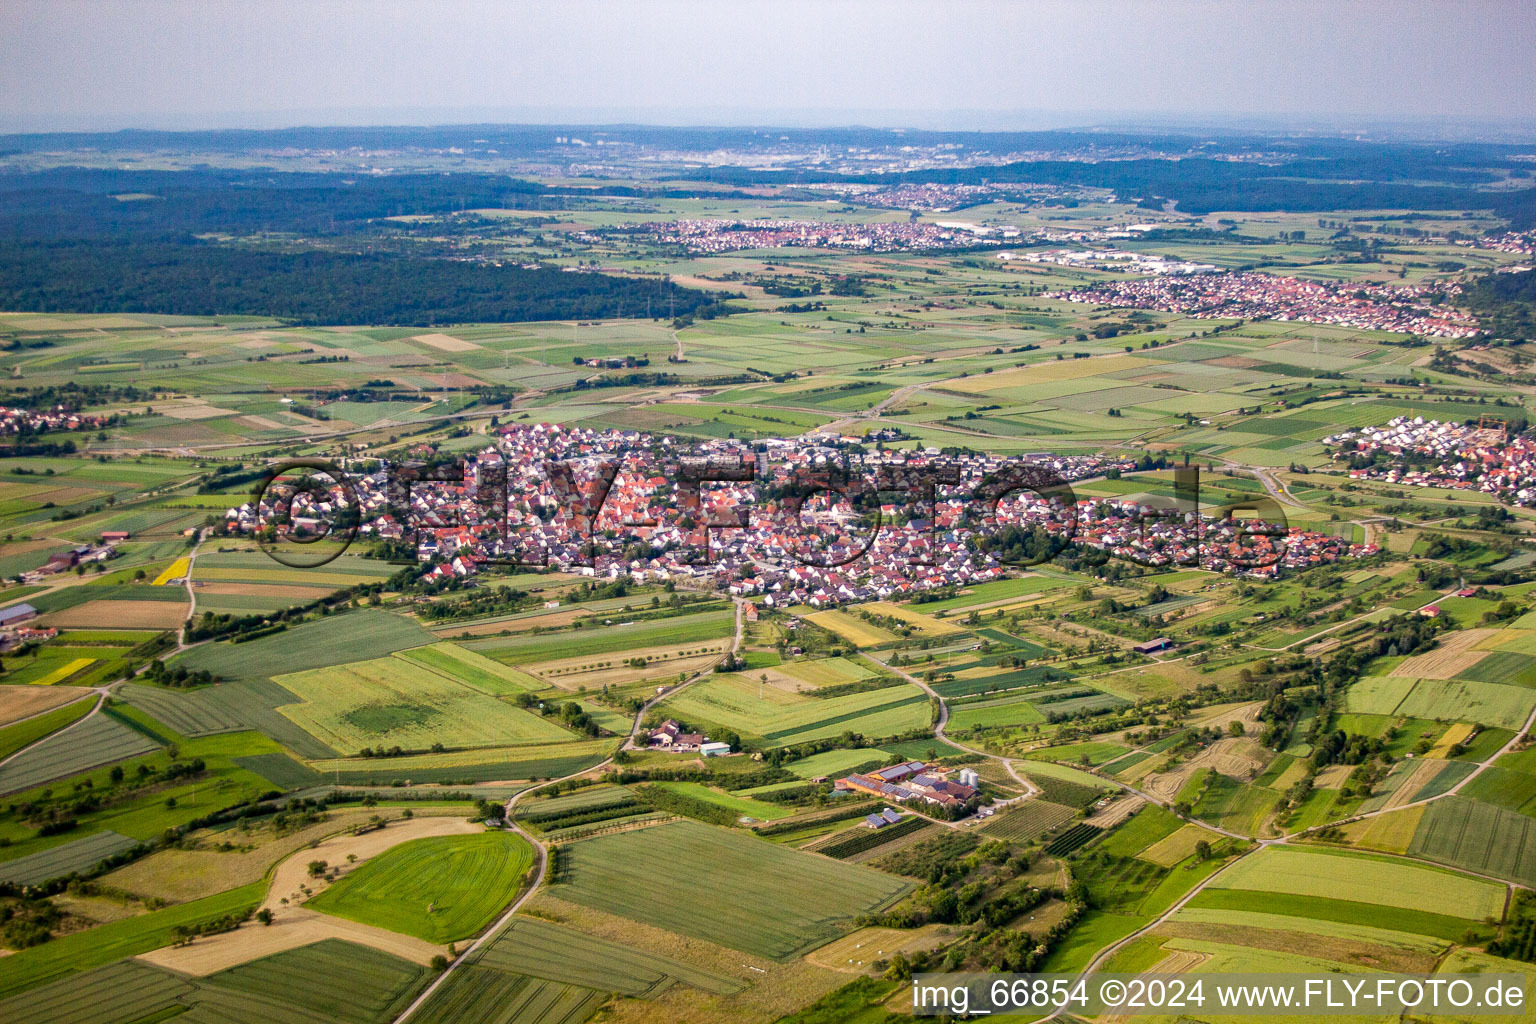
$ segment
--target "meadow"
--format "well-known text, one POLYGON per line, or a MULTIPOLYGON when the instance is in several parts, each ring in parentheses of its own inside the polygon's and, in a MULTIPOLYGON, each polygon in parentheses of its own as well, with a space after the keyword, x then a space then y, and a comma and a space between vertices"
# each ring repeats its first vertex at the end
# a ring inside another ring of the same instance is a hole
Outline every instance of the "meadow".
POLYGON ((718 674, 667 699, 660 706, 687 721, 725 728, 778 747, 836 735, 850 731, 877 738, 896 735, 929 724, 929 699, 915 686, 903 685, 827 698, 793 694, 772 688, 760 688, 757 682, 740 674, 718 674))
MULTIPOLYGON (((1437 914, 1453 906, 1467 918, 1502 917, 1505 887, 1468 876, 1381 857, 1285 847, 1269 847, 1238 862, 1211 882, 1213 888, 1291 895, 1368 904, 1437 914)), ((1254 897, 1256 906, 1263 906, 1262 898, 1254 897)))
POLYGON ((202 899, 102 925, 94 929, 57 938, 47 943, 0 958, 0 998, 80 972, 171 944, 176 926, 188 926, 215 920, 231 914, 240 915, 254 910, 265 894, 265 883, 259 882, 202 899))
POLYGON ((572 733, 555 723, 435 672, 424 670, 398 658, 387 657, 274 676, 273 681, 295 694, 301 703, 279 706, 277 710, 311 735, 339 751, 355 753, 366 747, 384 746, 420 750, 439 744, 448 747, 542 744, 574 738, 572 733))
POLYGON ((363 863, 305 905, 311 908, 442 944, 478 934, 516 895, 521 881, 533 862, 533 852, 527 841, 512 833, 489 831, 482 834, 420 838, 402 843, 363 863))

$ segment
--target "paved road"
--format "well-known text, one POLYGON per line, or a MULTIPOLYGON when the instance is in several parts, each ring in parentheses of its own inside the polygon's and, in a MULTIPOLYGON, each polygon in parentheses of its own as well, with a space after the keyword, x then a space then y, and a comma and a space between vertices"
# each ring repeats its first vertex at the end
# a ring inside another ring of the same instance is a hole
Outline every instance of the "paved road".
POLYGON ((1040 794, 1040 789, 1017 771, 1011 759, 975 748, 947 736, 946 729, 949 718, 949 708, 944 698, 924 680, 894 666, 882 663, 889 670, 919 687, 939 704, 939 718, 934 727, 936 738, 966 752, 979 757, 1000 762, 1011 777, 1025 788, 1027 797, 1034 797, 1040 794))
POLYGON ((196 613, 196 594, 193 583, 193 570, 198 553, 202 543, 207 539, 208 529, 200 529, 197 534, 193 545, 188 555, 188 565, 184 579, 184 584, 189 600, 189 610, 185 621, 189 627, 193 621, 196 613))
MULTIPOLYGON (((20 757, 39 745, 78 727, 100 712, 104 706, 109 693, 108 687, 103 686, 92 688, 97 695, 96 705, 79 719, 62 728, 49 733, 0 760, 0 768, 20 757)), ((38 714, 46 714, 59 708, 53 708, 38 714)), ((27 717, 38 717, 35 715, 27 717)))
MULTIPOLYGON (((518 825, 514 819, 515 807, 522 798, 565 781, 600 771, 615 763, 611 756, 598 764, 528 788, 512 796, 506 803, 505 816, 509 828, 529 842, 535 853, 535 866, 532 881, 495 923, 491 926, 426 989, 394 1019, 394 1024, 401 1024, 420 1008, 452 975, 460 966, 471 961, 471 956, 502 933, 512 922, 518 910, 535 895, 544 882, 548 864, 547 850, 543 843, 518 825)), ((647 702, 637 713, 630 734, 620 749, 632 749, 645 715, 657 702, 710 675, 712 670, 706 670, 647 702)), ((736 599, 736 630, 730 653, 737 652, 743 640, 745 619, 743 599, 736 599)))
MULTIPOLYGON (((1327 628, 1293 641, 1279 647, 1266 647, 1255 644, 1242 645, 1251 649, 1273 652, 1283 652, 1298 645, 1312 643, 1333 632, 1358 623, 1381 609, 1372 609, 1353 618, 1344 620, 1327 628)), ((1458 582, 1414 610, 1421 610, 1452 596, 1462 587, 1458 582)))
MULTIPOLYGON (((645 715, 657 704, 671 697, 682 690, 712 675, 713 670, 712 666, 654 696, 643 705, 636 714, 632 728, 621 749, 628 750, 637 749, 636 743, 645 715)), ((744 638, 745 612, 746 599, 735 598, 735 632, 730 654, 738 653, 744 638)))
POLYGON ((491 942, 510 925, 521 906, 536 894, 544 881, 548 864, 548 858, 545 846, 513 821, 514 807, 522 797, 565 781, 607 767, 612 761, 611 757, 597 765, 526 789, 512 796, 506 803, 505 816, 508 828, 525 839, 533 849, 535 857, 534 873, 531 882, 490 928, 481 934, 470 947, 457 958, 414 1000, 394 1020, 394 1024, 401 1024, 420 1008, 462 965, 472 962, 472 955, 491 942))
MULTIPOLYGON (((1164 913, 1138 930, 1103 948, 1082 970, 1085 975, 1096 970, 1120 949, 1163 924, 1189 903, 1194 897, 1235 863, 1257 851, 1269 846, 1285 845, 1311 829, 1275 838, 1258 840, 1253 848, 1237 856, 1195 886, 1164 913)), ((1396 807, 1363 813, 1312 828, 1318 828, 1375 817, 1453 796, 1490 766, 1501 756, 1517 747, 1536 725, 1536 710, 1533 710, 1519 732, 1494 754, 1481 763, 1462 780, 1443 793, 1396 807)), ((1527 887, 1503 878, 1458 868, 1463 873, 1500 883, 1511 889, 1527 887)), ((1444 869, 1443 864, 1405 855, 1385 855, 1444 869)), ((1059 1016, 1063 1008, 1059 1005, 1048 1020, 1059 1016)), ((1235 834, 1218 829, 1231 837, 1235 834)), ((1204 827, 1213 827, 1203 822, 1198 822, 1204 827)))

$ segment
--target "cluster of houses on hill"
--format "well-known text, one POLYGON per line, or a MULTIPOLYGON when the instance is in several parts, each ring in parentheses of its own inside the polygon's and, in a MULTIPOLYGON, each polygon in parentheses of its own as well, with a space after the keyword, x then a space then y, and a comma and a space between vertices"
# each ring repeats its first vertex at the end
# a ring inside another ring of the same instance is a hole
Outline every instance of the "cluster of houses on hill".
POLYGON ((31 409, 0 406, 0 435, 15 435, 88 429, 94 430, 109 425, 109 418, 79 413, 61 405, 43 409, 31 409))
MULTIPOLYGON (((985 497, 984 484, 1014 472, 1063 483, 1136 468, 1133 460, 1041 453, 1018 460, 980 454, 947 455, 936 449, 853 452, 838 438, 695 442, 628 431, 520 424, 504 428, 496 443, 451 470, 459 479, 392 484, 390 470, 373 468, 329 492, 295 500, 289 518, 296 527, 322 533, 330 517, 357 502, 362 534, 388 540, 413 538, 419 558, 431 562, 428 580, 472 576, 487 559, 555 565, 592 576, 707 584, 740 596, 762 596, 764 606, 807 604, 818 608, 999 579, 1008 568, 976 542, 1009 527, 1040 531, 1149 565, 1180 564, 1264 576, 1371 551, 1329 535, 1293 529, 1276 536, 1230 537, 1214 516, 1193 524, 1126 497, 1069 501, 1058 492, 1014 488, 1002 501, 985 497), (919 480, 945 473, 954 483, 894 487, 909 499, 858 508, 846 494, 823 509, 795 508, 783 496, 794 480, 835 471, 848 473, 856 488, 881 479, 919 480), (681 470, 706 466, 706 483, 688 485, 681 470), (485 512, 498 507, 505 493, 505 518, 485 512)), ((244 534, 269 521, 272 510, 246 504, 226 513, 226 530, 244 534)))
POLYGON ((977 796, 980 778, 973 769, 963 768, 956 771, 914 760, 864 774, 854 774, 834 782, 834 791, 863 793, 900 803, 921 801, 949 809, 962 808, 977 796))
POLYGON ((1021 237, 1017 228, 994 228, 963 222, 896 221, 857 223, 779 219, 726 220, 712 219, 681 219, 676 221, 629 225, 614 230, 644 229, 652 232, 657 241, 684 246, 693 253, 714 253, 756 248, 806 246, 878 251, 943 249, 990 244, 1021 237))
POLYGON ((1373 479, 1410 486, 1476 490, 1498 496, 1514 505, 1536 506, 1536 441, 1523 437, 1508 437, 1502 425, 1495 429, 1402 415, 1382 425, 1343 431, 1322 440, 1333 450, 1334 460, 1356 460, 1369 455, 1373 464, 1350 469, 1350 479, 1373 479))
POLYGON ((1166 274, 1181 275, 1219 272, 1216 265, 1173 259, 1156 253, 1137 253, 1111 248, 1084 249, 1029 250, 1018 252, 1005 252, 998 255, 999 260, 1061 265, 1079 269, 1107 270, 1158 275, 1166 274))
MULTIPOLYGON (((1530 256, 1536 256, 1536 230, 1520 232, 1507 232, 1484 236, 1474 239, 1460 239, 1455 243, 1459 245, 1530 256)), ((1529 265, 1516 265, 1499 269, 1503 272, 1515 272, 1525 269, 1530 269, 1529 265)))
POLYGON ((1345 284, 1325 283, 1257 272, 1244 271, 1183 276, 1167 275, 1103 282, 1079 288, 1046 293, 1047 297, 1102 305, 1159 310, 1201 318, 1237 318, 1334 324, 1358 329, 1466 339, 1481 333, 1476 317, 1441 300, 1460 292, 1460 286, 1439 284, 1390 286, 1353 282, 1345 284))

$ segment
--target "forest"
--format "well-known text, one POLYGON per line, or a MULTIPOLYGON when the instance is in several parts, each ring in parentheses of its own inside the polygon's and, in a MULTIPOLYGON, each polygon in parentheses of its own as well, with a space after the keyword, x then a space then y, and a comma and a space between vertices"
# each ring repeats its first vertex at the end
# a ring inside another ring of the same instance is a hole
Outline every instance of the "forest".
POLYGON ((0 308, 47 312, 138 312, 183 315, 252 315, 277 317, 299 325, 357 323, 397 326, 427 326, 451 323, 529 321, 638 315, 649 303, 684 316, 714 307, 718 296, 677 286, 665 280, 431 259, 315 251, 283 252, 200 243, 0 240, 0 308))

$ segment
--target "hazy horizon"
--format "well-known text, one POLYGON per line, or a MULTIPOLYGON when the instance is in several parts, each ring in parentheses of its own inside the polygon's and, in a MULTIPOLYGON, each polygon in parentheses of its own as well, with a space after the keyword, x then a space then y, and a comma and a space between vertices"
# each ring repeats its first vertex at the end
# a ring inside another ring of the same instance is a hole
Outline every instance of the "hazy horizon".
POLYGON ((607 123, 1006 130, 1170 125, 1340 131, 1437 125, 1447 137, 1536 126, 1536 6, 1503 0, 1461 3, 1183 2, 997 3, 746 2, 723 7, 669 0, 621 6, 588 1, 554 6, 468 2, 438 4, 277 1, 256 5, 168 0, 133 5, 87 2, 60 5, 21 0, 0 11, 0 132, 491 123, 607 123))

